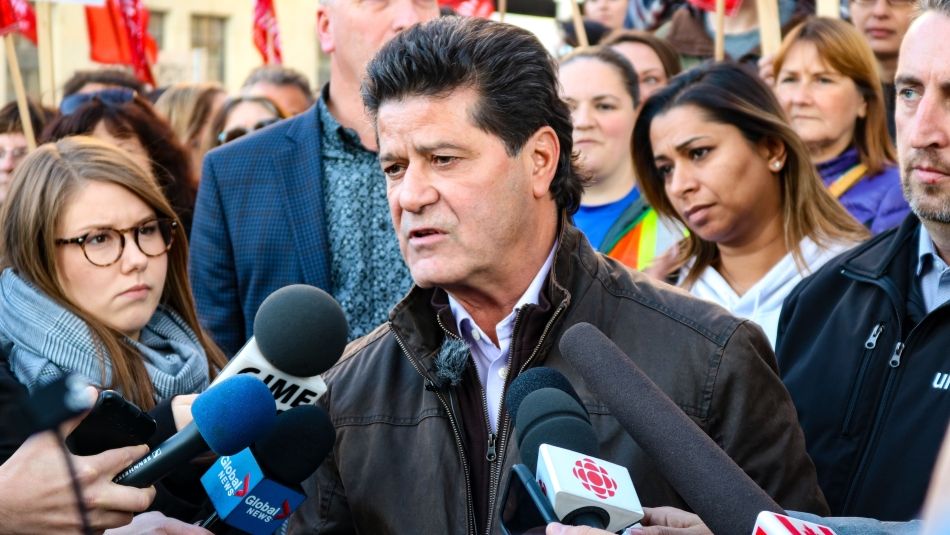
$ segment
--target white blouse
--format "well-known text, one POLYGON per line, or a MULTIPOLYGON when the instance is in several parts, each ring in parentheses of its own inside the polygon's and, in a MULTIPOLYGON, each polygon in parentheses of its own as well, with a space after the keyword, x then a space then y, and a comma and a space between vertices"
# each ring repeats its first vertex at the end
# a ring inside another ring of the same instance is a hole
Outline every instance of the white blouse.
MULTIPOLYGON (((711 267, 705 269, 689 290, 692 295, 721 305, 737 317, 749 319, 761 326, 774 349, 776 341, 778 322, 784 300, 792 290, 804 277, 817 270, 829 260, 855 245, 850 243, 838 244, 828 248, 822 248, 807 237, 801 244, 801 248, 804 262, 808 269, 804 273, 799 270, 791 253, 787 254, 747 291, 743 295, 739 296, 717 270, 711 267)), ((680 284, 685 277, 686 268, 680 276, 680 284)))

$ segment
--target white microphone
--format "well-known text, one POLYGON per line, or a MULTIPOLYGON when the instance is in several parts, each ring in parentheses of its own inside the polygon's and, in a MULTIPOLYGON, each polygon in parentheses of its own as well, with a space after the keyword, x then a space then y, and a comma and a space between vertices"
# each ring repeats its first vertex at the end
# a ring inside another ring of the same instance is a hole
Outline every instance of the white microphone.
POLYGON ((340 306, 329 294, 313 286, 298 284, 284 287, 274 292, 266 298, 259 308, 254 320, 254 335, 219 373, 212 385, 238 374, 252 374, 265 383, 272 392, 279 412, 301 405, 312 404, 328 389, 320 375, 335 364, 344 350, 348 334, 348 324, 340 306))
POLYGON ((547 444, 542 444, 539 449, 537 472, 537 479, 542 492, 546 495, 557 516, 562 519, 576 517, 585 513, 599 516, 605 530, 615 532, 633 524, 643 518, 643 511, 628 470, 622 466, 599 459, 547 444))
POLYGON ((614 532, 634 524, 643 517, 643 511, 631 478, 626 468, 599 458, 599 445, 585 409, 576 401, 576 394, 565 393, 566 379, 557 387, 545 386, 556 382, 549 381, 549 373, 539 378, 529 374, 525 376, 525 383, 514 384, 521 378, 516 378, 509 390, 508 407, 515 421, 516 437, 523 462, 530 468, 534 467, 539 486, 562 524, 589 526, 614 532), (526 383, 533 383, 529 388, 540 387, 521 397, 526 383))
POLYGON ((763 511, 758 516, 753 530, 752 535, 836 535, 835 531, 828 527, 768 511, 763 511))

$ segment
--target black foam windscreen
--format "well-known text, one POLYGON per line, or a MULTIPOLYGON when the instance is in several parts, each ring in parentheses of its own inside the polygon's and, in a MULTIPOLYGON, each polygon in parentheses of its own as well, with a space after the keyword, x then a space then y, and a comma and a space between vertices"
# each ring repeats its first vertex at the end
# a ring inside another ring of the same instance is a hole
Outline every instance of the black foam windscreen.
POLYGON ((648 377, 608 338, 591 324, 581 323, 568 328, 559 342, 560 352, 582 376, 588 388, 607 406, 623 427, 652 459, 664 477, 714 534, 747 534, 752 532, 758 514, 764 510, 784 514, 784 510, 764 491, 648 377))
POLYGON ((540 388, 528 394, 522 402, 515 422, 516 438, 523 463, 533 470, 537 469, 538 448, 544 443, 598 458, 599 454, 599 443, 591 425, 586 410, 570 395, 557 388, 540 388))
POLYGON ((568 394, 576 400, 579 405, 583 407, 581 400, 571 384, 565 376, 558 371, 548 367, 535 367, 520 373, 509 386, 506 395, 505 404, 513 422, 517 420, 517 414, 520 406, 527 395, 541 388, 555 388, 568 394))
POLYGON ((273 430, 269 435, 255 443, 253 447, 256 458, 264 469, 267 476, 287 486, 297 486, 317 469, 329 453, 335 443, 335 431, 328 415, 323 409, 312 405, 300 405, 279 414, 273 430))
POLYGON ((254 320, 254 335, 261 353, 267 361, 283 372, 296 377, 312 377, 323 373, 338 361, 346 345, 348 336, 348 323, 340 306, 330 295, 318 288, 308 285, 296 284, 283 287, 269 295, 260 306, 254 320))

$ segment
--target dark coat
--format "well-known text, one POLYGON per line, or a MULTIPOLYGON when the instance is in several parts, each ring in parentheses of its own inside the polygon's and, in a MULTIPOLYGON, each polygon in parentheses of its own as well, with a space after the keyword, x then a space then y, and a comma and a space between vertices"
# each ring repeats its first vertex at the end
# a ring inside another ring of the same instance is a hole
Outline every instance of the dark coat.
POLYGON ((912 214, 898 227, 834 259, 800 284, 786 299, 779 325, 777 351, 782 377, 795 402, 811 456, 816 464, 820 484, 834 516, 860 516, 886 520, 908 520, 919 514, 937 455, 950 419, 950 380, 941 381, 950 371, 950 307, 947 303, 925 316, 916 276, 919 222, 912 214))

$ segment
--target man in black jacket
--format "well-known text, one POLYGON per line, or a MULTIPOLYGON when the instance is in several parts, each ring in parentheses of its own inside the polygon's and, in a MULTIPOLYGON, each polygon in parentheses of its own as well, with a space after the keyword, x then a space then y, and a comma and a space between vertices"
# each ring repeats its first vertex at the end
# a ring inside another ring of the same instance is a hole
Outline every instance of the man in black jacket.
POLYGON ((904 193, 914 213, 899 227, 833 260, 788 295, 780 321, 777 353, 784 382, 792 394, 821 485, 834 515, 863 516, 886 520, 906 520, 918 514, 944 433, 950 419, 950 306, 946 302, 950 296, 950 118, 950 61, 939 47, 950 30, 950 0, 922 0, 921 15, 909 29, 901 49, 896 78, 897 96, 896 111, 897 141, 904 193))

